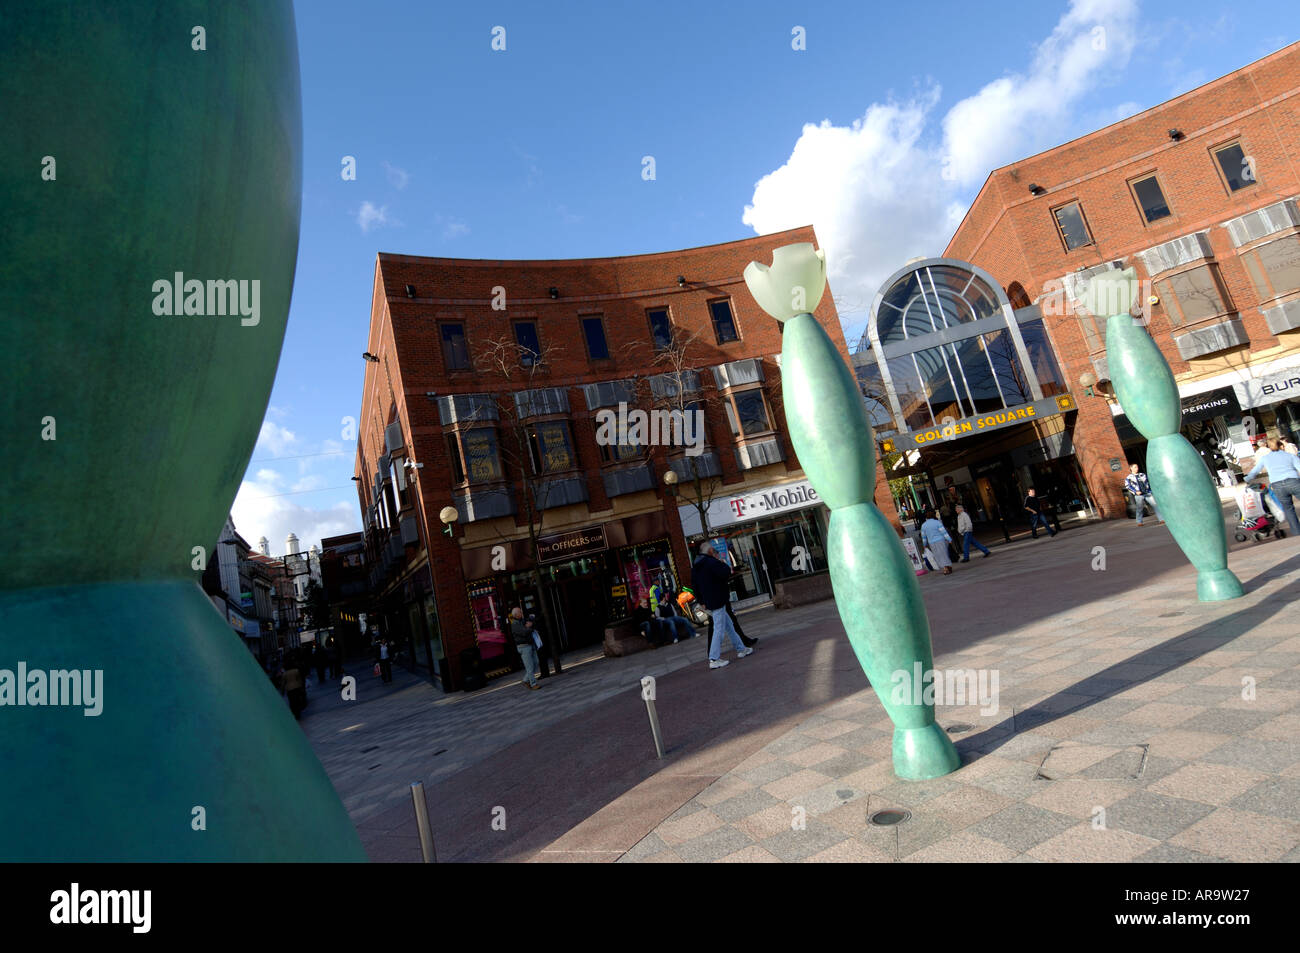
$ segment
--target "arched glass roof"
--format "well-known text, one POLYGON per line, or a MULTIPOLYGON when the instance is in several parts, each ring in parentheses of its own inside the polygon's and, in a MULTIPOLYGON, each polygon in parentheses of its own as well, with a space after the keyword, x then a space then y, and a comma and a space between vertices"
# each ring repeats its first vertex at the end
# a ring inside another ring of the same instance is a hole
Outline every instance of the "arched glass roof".
POLYGON ((992 316, 998 309, 1000 296, 974 272, 952 265, 923 265, 904 274, 882 295, 875 318, 880 342, 886 344, 932 333, 943 328, 992 316))

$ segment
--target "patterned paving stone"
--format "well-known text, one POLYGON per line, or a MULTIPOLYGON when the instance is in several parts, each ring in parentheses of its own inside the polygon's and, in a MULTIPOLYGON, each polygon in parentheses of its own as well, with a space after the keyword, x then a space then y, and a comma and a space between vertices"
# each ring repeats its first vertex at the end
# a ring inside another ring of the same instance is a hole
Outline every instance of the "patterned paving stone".
POLYGON ((1083 823, 1075 826, 1029 849, 1027 853, 1041 860, 1057 863, 1127 863, 1158 844, 1158 840, 1133 833, 1111 828, 1097 830, 1091 823, 1083 823))
POLYGON ((1073 818, 1027 804, 1020 803, 980 820, 969 827, 971 833, 997 841, 1019 852, 1024 852, 1075 825, 1077 821, 1073 818))
POLYGON ((1147 790, 1153 793, 1215 805, 1223 805, 1252 788, 1267 776, 1263 774, 1231 766, 1196 762, 1185 766, 1167 776, 1149 784, 1147 790))
POLYGON ((748 847, 753 843, 750 837, 736 828, 728 826, 707 833, 675 846, 674 850, 686 863, 710 863, 748 847))
POLYGON ((1105 809, 1105 823, 1108 828, 1125 830, 1161 841, 1166 841, 1212 812, 1213 806, 1201 802, 1165 796, 1141 790, 1105 809))
POLYGON ((1191 827, 1171 838, 1170 844, 1236 862, 1268 862, 1278 860, 1300 843, 1300 827, 1290 822, 1253 813, 1221 807, 1191 827))

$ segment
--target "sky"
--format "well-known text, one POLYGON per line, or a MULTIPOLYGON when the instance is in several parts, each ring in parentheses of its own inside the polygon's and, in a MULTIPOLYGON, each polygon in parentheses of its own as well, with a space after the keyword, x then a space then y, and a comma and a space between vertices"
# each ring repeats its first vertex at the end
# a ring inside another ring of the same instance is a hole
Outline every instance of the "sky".
POLYGON ((422 0, 299 0, 295 3, 302 80, 304 156, 301 240, 287 333, 267 416, 232 510, 238 532, 253 545, 263 534, 277 556, 291 530, 306 548, 326 537, 362 529, 352 469, 356 447, 349 420, 359 417, 375 259, 378 252, 446 257, 544 259, 641 254, 713 244, 812 223, 828 256, 828 277, 848 340, 859 338, 879 283, 913 256, 939 255, 990 171, 1152 107, 1300 39, 1293 0, 1227 4, 1200 0, 1013 0, 923 3, 841 2, 429 3, 422 0), (344 179, 345 156, 355 159, 355 178, 344 179))

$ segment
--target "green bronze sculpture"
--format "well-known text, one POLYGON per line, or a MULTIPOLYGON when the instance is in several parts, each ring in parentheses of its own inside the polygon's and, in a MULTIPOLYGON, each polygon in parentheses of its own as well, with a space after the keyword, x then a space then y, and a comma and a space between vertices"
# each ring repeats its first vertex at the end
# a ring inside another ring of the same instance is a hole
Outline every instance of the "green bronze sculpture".
POLYGON ((892 748, 894 772, 903 779, 928 779, 949 773, 960 767, 960 758, 947 734, 935 721, 933 703, 926 703, 919 684, 899 694, 899 683, 933 671, 930 630, 915 573, 894 529, 873 502, 876 477, 876 447, 864 400, 843 358, 812 313, 823 295, 826 280, 824 253, 805 242, 775 249, 771 268, 752 261, 743 276, 758 305, 783 324, 782 383, 788 432, 802 467, 831 512, 827 542, 829 569, 837 606, 849 641, 866 675, 896 726, 892 748))
POLYGON ((1139 289, 1135 269, 1095 276, 1084 293, 1084 304, 1094 316, 1108 317, 1106 338, 1107 360, 1117 399, 1132 424, 1148 441, 1145 468, 1161 515, 1178 545, 1198 571, 1197 590, 1200 601, 1223 601, 1244 595, 1241 583, 1227 567, 1227 539, 1221 503, 1209 474, 1197 451, 1181 433, 1181 402, 1172 370, 1144 326, 1130 315, 1139 289))
POLYGON ((0 99, 7 153, 0 170, 0 335, 6 366, 0 427, 6 454, 0 521, 10 537, 0 572, 0 861, 366 860, 359 838, 323 769, 264 672, 196 583, 214 550, 265 414, 285 329, 298 244, 301 195, 301 109, 295 29, 290 0, 104 3, 33 0, 6 11, 0 38, 0 99))

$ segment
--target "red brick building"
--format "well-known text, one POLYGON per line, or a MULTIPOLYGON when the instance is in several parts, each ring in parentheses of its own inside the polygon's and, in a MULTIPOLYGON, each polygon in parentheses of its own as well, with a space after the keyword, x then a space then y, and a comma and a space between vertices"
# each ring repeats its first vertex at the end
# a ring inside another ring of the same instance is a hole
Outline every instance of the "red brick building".
MULTIPOLYGON (((811 227, 714 246, 622 258, 540 261, 462 260, 379 254, 376 265, 356 468, 371 569, 371 594, 382 625, 449 689, 458 685, 461 651, 478 647, 485 658, 495 655, 510 607, 519 603, 542 618, 545 597, 563 650, 595 645, 653 583, 689 580, 688 543, 701 533, 694 497, 698 473, 711 536, 725 539, 735 569, 735 600, 761 602, 792 569, 788 551, 802 544, 815 570, 824 569, 824 509, 807 487, 785 430, 780 390, 781 326, 757 307, 743 285, 742 270, 752 260, 769 261, 776 246, 816 240, 811 227), (597 437, 607 416, 663 404, 681 392, 704 413, 703 440, 685 448, 684 431, 612 444, 597 437), (675 497, 663 480, 670 469, 679 476, 675 497), (456 513, 447 536, 440 513, 456 513), (532 587, 532 569, 540 571, 542 592, 532 587), (541 552, 533 552, 530 524, 541 552)), ((826 293, 815 313, 849 360, 830 293, 826 293)))
POLYGON ((1127 423, 1108 386, 1103 320, 1076 309, 1082 280, 1102 270, 1135 266, 1159 303, 1148 304, 1150 332, 1174 370, 1184 402, 1184 432, 1201 451, 1212 473, 1226 477, 1251 455, 1250 431, 1295 434, 1300 426, 1300 330, 1300 44, 1294 44, 1237 71, 1096 132, 993 171, 948 246, 944 257, 971 262, 989 273, 1017 309, 1036 307, 1042 313, 1067 389, 1077 398, 1078 410, 1065 421, 1069 437, 1061 452, 1073 453, 1101 516, 1123 516, 1126 507, 1118 482, 1129 461, 1142 463, 1145 441, 1127 423))

